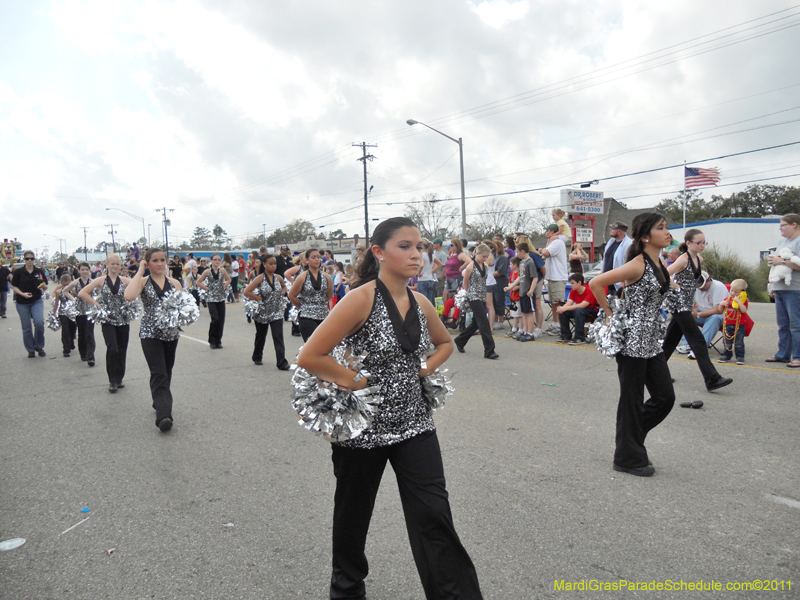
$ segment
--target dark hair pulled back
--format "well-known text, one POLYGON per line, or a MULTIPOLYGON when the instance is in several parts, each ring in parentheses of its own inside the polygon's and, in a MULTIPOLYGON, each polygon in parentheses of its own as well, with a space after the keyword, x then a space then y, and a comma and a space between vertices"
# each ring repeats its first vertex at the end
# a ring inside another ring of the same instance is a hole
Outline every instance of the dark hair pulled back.
POLYGON ((693 238, 700 234, 704 233, 699 229, 693 228, 686 231, 684 238, 684 242, 679 244, 678 248, 681 253, 684 253, 688 251, 688 247, 687 242, 693 241, 693 238))
MULTIPOLYGON (((626 259, 628 262, 640 254, 644 254, 645 243, 643 237, 649 237, 653 228, 666 219, 663 214, 656 212, 645 212, 636 216, 633 220, 630 232, 633 241, 628 251, 626 259)), ((662 285, 662 288, 669 285, 669 274, 666 268, 659 259, 655 266, 656 277, 662 285)), ((650 259, 646 255, 645 259, 650 259)))
MULTIPOLYGON (((398 230, 404 227, 417 227, 415 222, 405 217, 394 217, 382 221, 375 229, 371 237, 371 245, 376 245, 382 249, 384 249, 387 243, 394 235, 398 230)), ((379 263, 372 251, 371 247, 366 249, 362 261, 358 266, 357 271, 358 282, 350 287, 357 287, 377 278, 380 267, 379 263)))

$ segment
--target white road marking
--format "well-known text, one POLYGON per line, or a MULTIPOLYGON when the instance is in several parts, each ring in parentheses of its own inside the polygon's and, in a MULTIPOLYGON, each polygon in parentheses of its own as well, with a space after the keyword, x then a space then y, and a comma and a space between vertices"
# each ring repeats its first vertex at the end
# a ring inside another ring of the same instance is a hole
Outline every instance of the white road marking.
POLYGON ((800 501, 795 500, 771 494, 767 494, 767 498, 777 503, 782 504, 796 509, 800 509, 800 501))

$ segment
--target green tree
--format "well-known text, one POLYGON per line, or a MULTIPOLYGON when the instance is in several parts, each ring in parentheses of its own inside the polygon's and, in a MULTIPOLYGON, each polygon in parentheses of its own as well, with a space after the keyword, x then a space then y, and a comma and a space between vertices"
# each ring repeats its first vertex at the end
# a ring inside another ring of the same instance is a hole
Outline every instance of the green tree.
POLYGON ((295 219, 283 228, 276 229, 267 237, 266 246, 273 246, 279 244, 285 244, 296 243, 306 239, 308 235, 316 234, 316 227, 311 223, 302 219, 295 219))
POLYGON ((345 232, 341 229, 337 229, 329 233, 328 238, 329 239, 339 239, 346 238, 347 236, 345 232))
POLYGON ((189 242, 192 248, 200 250, 207 250, 212 248, 212 232, 205 228, 196 227, 193 233, 193 235, 189 242))
POLYGON ((217 223, 212 230, 213 236, 213 245, 216 250, 221 250, 228 247, 230 244, 230 239, 227 234, 225 230, 217 223))

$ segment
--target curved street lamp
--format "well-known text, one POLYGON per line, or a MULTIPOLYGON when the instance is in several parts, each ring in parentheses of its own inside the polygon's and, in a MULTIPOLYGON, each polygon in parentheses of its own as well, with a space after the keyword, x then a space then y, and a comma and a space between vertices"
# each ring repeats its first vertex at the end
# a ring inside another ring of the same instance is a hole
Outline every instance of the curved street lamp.
POLYGON ((465 196, 464 166, 463 159, 463 149, 462 138, 456 139, 422 122, 413 119, 409 119, 406 121, 409 126, 420 124, 458 144, 459 149, 460 163, 461 198, 461 234, 463 238, 466 238, 466 219, 465 196))
POLYGON ((146 236, 145 225, 145 218, 141 217, 128 212, 122 209, 116 208, 105 208, 106 211, 115 210, 122 212, 127 215, 140 221, 141 221, 143 228, 143 235, 148 241, 149 246, 149 236, 146 236))

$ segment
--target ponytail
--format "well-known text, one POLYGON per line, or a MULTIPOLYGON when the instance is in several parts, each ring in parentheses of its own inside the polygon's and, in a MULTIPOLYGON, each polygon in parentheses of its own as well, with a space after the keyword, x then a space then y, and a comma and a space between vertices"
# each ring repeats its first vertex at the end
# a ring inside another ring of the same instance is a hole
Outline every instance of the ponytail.
POLYGON ((687 242, 693 241, 693 238, 700 234, 704 233, 699 229, 693 228, 686 231, 684 238, 684 242, 679 244, 678 248, 681 253, 685 253, 688 251, 688 247, 687 242))

